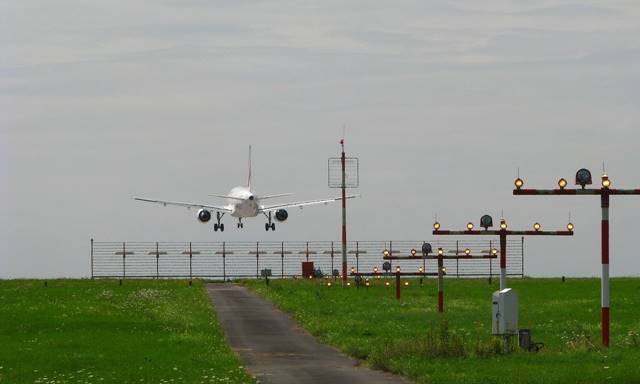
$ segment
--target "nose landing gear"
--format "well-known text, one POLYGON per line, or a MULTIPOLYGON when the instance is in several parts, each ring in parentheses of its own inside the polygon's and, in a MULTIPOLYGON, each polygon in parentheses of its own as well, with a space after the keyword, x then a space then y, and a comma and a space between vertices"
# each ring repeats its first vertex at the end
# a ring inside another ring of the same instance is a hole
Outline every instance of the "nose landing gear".
POLYGON ((237 227, 239 228, 243 228, 243 224, 241 220, 243 219, 239 218, 238 217, 239 222, 237 223, 237 227))

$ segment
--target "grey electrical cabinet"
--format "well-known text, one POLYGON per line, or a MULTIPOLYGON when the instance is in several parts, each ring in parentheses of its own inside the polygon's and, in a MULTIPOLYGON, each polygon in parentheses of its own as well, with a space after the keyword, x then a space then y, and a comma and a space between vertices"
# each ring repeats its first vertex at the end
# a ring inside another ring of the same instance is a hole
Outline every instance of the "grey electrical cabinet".
POLYGON ((492 331, 493 335, 513 335, 518 334, 518 300, 517 293, 510 288, 507 288, 493 293, 492 302, 492 331))

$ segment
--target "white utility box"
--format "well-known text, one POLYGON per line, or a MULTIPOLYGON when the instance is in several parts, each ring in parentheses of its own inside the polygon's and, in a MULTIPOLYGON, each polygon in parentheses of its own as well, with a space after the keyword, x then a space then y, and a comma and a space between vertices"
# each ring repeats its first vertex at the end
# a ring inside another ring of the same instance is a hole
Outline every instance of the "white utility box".
POLYGON ((517 293, 510 288, 507 288, 493 293, 492 308, 492 331, 493 335, 513 335, 518 333, 518 300, 517 293))

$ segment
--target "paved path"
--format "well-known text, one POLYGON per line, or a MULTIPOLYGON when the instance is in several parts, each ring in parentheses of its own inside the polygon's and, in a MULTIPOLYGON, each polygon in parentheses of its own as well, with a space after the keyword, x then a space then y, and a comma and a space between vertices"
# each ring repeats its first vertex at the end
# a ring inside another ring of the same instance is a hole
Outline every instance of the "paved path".
POLYGON ((261 383, 276 383, 280 384, 297 383, 323 384, 342 383, 354 384, 407 383, 402 379, 393 375, 358 366, 357 361, 339 353, 335 349, 319 343, 316 339, 296 325, 294 321, 267 301, 241 286, 219 283, 207 284, 208 292, 215 306, 218 318, 231 346, 240 356, 248 371, 259 379, 261 383))

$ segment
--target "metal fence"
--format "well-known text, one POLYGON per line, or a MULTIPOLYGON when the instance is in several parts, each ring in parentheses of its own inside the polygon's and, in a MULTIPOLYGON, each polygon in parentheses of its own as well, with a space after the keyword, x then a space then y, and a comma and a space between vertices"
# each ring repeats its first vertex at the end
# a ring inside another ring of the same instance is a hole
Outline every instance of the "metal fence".
MULTIPOLYGON (((191 278, 224 279, 260 277, 262 269, 270 269, 273 277, 301 276, 301 262, 314 261, 314 267, 329 275, 341 267, 341 243, 331 241, 243 242, 101 242, 91 239, 91 278, 191 278)), ((408 256, 413 248, 420 252, 423 241, 350 241, 348 245, 348 268, 360 272, 370 272, 376 266, 382 272, 383 250, 388 249, 393 256, 408 256)), ((475 277, 499 275, 499 259, 450 259, 444 261, 448 277, 475 277)), ((462 240, 449 239, 445 240, 427 240, 435 249, 442 247, 447 255, 463 255, 466 248, 470 249, 472 255, 486 255, 494 248, 499 248, 499 240, 462 240)), ((507 240, 507 275, 524 276, 524 238, 517 240, 507 240)), ((421 267, 427 272, 437 271, 437 260, 393 260, 394 265, 400 265, 403 271, 417 270, 421 267)))

